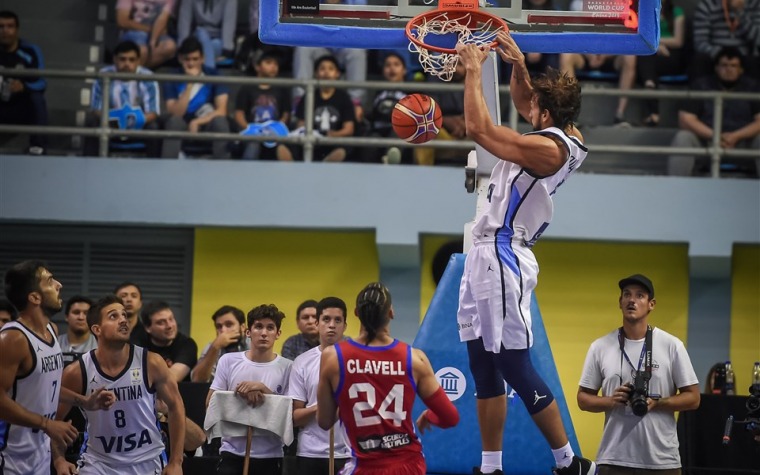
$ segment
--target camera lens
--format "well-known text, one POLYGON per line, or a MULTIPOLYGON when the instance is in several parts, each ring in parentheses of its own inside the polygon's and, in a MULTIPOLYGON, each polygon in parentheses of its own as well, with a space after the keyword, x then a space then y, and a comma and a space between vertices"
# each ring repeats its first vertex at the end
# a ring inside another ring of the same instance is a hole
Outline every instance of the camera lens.
POLYGON ((639 395, 638 395, 631 400, 631 405, 633 413, 637 416, 642 417, 647 414, 648 410, 648 405, 645 398, 639 395))

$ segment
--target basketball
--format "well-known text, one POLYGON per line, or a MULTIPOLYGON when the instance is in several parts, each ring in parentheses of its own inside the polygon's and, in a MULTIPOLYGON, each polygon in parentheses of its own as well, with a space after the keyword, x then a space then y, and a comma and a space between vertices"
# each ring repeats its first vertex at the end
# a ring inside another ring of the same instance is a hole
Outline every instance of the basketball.
POLYGON ((433 139, 437 136, 442 125, 442 113, 436 102, 430 97, 423 94, 416 93, 405 96, 395 105, 391 118, 393 128, 398 137, 414 144, 421 144, 433 139))

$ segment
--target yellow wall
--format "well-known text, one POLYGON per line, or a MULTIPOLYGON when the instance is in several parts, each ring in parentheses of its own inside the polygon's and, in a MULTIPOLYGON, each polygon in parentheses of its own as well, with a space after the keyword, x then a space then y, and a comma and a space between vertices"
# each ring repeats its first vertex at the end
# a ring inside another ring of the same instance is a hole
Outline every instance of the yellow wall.
POLYGON ((357 335, 359 324, 353 313, 356 295, 365 284, 379 279, 379 267, 374 232, 249 230, 212 228, 198 228, 195 233, 195 250, 194 254, 191 335, 201 349, 216 336, 210 317, 216 309, 226 304, 237 306, 246 313, 256 305, 275 303, 286 315, 282 328, 282 335, 275 345, 275 350, 279 351, 284 340, 289 336, 296 333, 295 312, 299 304, 306 299, 319 299, 329 296, 337 296, 346 301, 349 313, 347 335, 357 335))
POLYGON ((732 279, 730 349, 730 356, 736 377, 738 394, 748 394, 748 389, 751 382, 752 368, 755 361, 760 361, 760 246, 754 245, 736 245, 733 250, 732 267, 732 279))
MULTIPOLYGON (((540 268, 536 295, 576 432, 584 455, 594 458, 600 442, 604 415, 584 413, 578 409, 575 398, 586 353, 592 341, 620 326, 622 318, 618 305, 619 291, 617 282, 622 278, 635 273, 643 273, 652 279, 656 293, 657 306, 649 319, 653 324, 686 341, 688 304, 688 258, 686 245, 600 243, 547 240, 540 241, 535 249, 540 268)), ((452 237, 430 236, 423 239, 421 279, 421 309, 423 316, 435 290, 430 275, 430 263, 437 249, 452 237)))

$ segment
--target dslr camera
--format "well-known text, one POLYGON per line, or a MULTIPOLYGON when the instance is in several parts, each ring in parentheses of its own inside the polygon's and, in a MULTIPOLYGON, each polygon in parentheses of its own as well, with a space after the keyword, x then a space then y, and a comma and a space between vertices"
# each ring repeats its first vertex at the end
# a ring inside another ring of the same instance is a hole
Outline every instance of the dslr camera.
POLYGON ((643 371, 637 371, 635 375, 633 383, 628 383, 627 385, 631 390, 629 398, 629 403, 633 412, 637 416, 642 417, 648 413, 648 405, 647 400, 649 397, 648 391, 649 387, 649 380, 643 371))

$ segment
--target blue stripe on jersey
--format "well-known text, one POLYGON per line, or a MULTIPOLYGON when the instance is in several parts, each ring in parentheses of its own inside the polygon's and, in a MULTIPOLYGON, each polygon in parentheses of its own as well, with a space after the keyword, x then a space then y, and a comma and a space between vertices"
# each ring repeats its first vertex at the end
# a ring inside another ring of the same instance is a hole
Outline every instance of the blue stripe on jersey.
POLYGON ((409 345, 407 345, 407 373, 412 387, 415 393, 417 392, 417 387, 413 377, 412 356, 412 347, 409 345))
POLYGON ((334 396, 337 402, 338 397, 341 392, 344 382, 345 375, 344 374, 344 359, 339 344, 332 345, 335 349, 338 360, 339 370, 339 383, 334 393, 334 396))
POLYGON ((0 451, 6 448, 7 444, 8 435, 10 428, 10 424, 6 421, 0 419, 0 451))
POLYGON ((388 350, 394 348, 398 343, 399 345, 399 340, 395 339, 389 344, 385 346, 370 346, 361 344, 354 340, 346 340, 346 343, 366 351, 383 351, 388 350))
POLYGON ((83 441, 82 445, 80 449, 80 459, 82 454, 84 454, 87 450, 89 437, 87 432, 86 430, 83 434, 83 441))
MULTIPOLYGON (((516 187, 512 186, 509 201, 509 205, 503 222, 503 226, 496 232, 496 247, 500 260, 516 275, 520 274, 515 254, 511 247, 511 242, 514 231, 511 226, 522 198, 516 187)), ((518 180, 515 177, 515 182, 518 180)))

